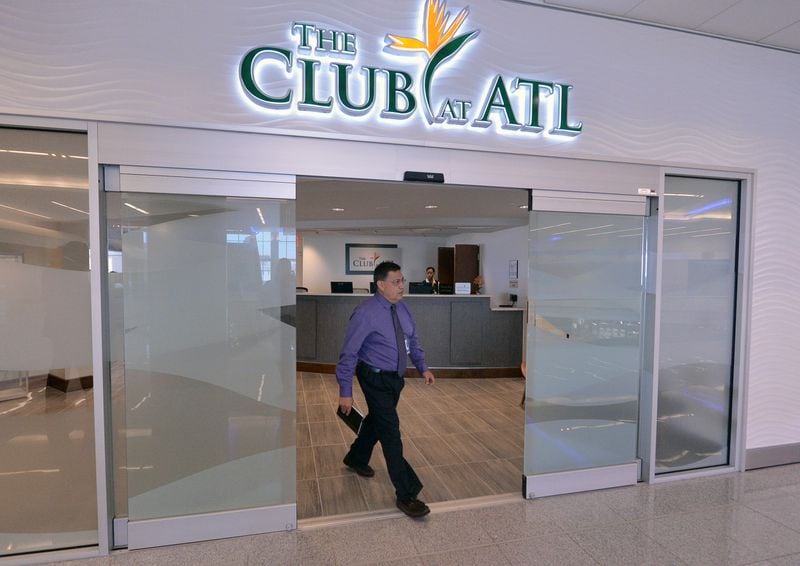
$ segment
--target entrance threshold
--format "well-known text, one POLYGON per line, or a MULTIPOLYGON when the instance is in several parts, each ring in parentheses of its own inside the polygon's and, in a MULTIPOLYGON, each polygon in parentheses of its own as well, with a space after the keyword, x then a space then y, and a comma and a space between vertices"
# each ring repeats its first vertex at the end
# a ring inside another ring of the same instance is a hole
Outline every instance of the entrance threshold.
MULTIPOLYGON (((299 520, 297 524, 297 530, 309 530, 394 518, 406 517, 403 513, 395 508, 322 517, 299 520)), ((520 495, 510 493, 506 494, 486 496, 434 503, 429 503, 431 514, 435 514, 496 506, 525 500, 520 495)))

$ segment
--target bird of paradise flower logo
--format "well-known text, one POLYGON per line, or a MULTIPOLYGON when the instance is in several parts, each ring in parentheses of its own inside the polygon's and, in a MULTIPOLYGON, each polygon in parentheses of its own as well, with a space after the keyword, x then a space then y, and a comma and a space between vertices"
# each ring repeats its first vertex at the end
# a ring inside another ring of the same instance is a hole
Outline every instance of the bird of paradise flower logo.
POLYGON ((465 6, 450 23, 450 13, 446 11, 446 0, 426 0, 422 14, 423 20, 423 39, 388 34, 386 39, 388 43, 387 47, 401 52, 422 52, 426 54, 428 59, 423 71, 422 78, 423 102, 429 122, 433 123, 434 115, 431 104, 431 88, 434 75, 437 69, 444 63, 456 55, 467 43, 478 35, 479 29, 455 36, 469 14, 469 8, 465 6))

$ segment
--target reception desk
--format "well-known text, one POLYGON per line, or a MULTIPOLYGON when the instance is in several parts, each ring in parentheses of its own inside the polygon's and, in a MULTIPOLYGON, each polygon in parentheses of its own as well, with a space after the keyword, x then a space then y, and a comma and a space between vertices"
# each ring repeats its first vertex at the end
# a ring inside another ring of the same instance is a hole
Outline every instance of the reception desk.
MULTIPOLYGON (((415 318, 418 334, 429 366, 436 369, 437 376, 486 377, 520 376, 524 331, 523 308, 491 308, 489 296, 473 295, 410 295, 403 299, 415 318)), ((356 305, 372 296, 360 294, 298 294, 296 305, 297 351, 298 370, 332 372, 338 359, 350 316, 356 305)))

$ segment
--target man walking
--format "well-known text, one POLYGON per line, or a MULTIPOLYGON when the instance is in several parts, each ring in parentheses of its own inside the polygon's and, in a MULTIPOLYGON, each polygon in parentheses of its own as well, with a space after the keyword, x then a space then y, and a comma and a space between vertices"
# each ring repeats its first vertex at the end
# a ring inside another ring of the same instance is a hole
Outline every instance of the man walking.
POLYGON ((434 376, 425 363, 424 352, 419 346, 414 321, 406 305, 402 301, 405 281, 399 265, 393 262, 383 262, 375 268, 373 276, 377 291, 375 295, 358 306, 351 316, 336 371, 340 392, 339 406, 348 415, 352 407, 352 375, 356 374, 369 408, 359 434, 344 459, 344 464, 362 476, 372 477, 374 472, 369 463, 375 443, 380 440, 390 478, 395 488, 398 508, 411 517, 422 517, 430 512, 428 505, 416 498, 423 486, 410 464, 404 459, 397 406, 404 383, 404 374, 408 355, 428 385, 435 382, 434 376))

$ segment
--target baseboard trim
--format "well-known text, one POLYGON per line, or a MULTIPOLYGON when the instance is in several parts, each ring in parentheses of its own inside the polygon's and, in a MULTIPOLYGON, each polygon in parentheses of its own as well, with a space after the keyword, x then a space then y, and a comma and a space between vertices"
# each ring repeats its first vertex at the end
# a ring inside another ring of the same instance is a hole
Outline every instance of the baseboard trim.
POLYGON ((774 446, 754 448, 746 450, 746 459, 745 457, 746 470, 750 470, 768 467, 798 463, 800 463, 800 443, 793 443, 774 446))
MULTIPOLYGON (((475 368, 434 368, 430 368, 436 377, 447 378, 498 378, 523 377, 520 367, 475 368)), ((314 362, 297 362, 296 367, 298 371, 306 372, 331 374, 335 373, 336 364, 330 364, 314 362)), ((416 378, 421 377, 418 371, 413 368, 408 368, 404 377, 411 378, 416 378)))
POLYGON ((93 375, 68 380, 52 374, 48 374, 47 379, 47 386, 52 387, 66 393, 72 391, 81 389, 85 390, 93 388, 93 375))

